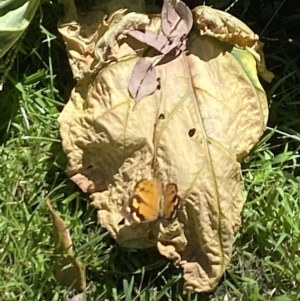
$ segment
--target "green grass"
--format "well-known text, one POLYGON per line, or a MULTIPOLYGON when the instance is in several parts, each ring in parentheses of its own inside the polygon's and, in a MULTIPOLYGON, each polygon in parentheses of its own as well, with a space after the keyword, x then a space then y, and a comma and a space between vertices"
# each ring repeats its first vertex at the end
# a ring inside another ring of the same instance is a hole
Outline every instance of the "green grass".
POLYGON ((45 205, 45 198, 50 197, 55 207, 69 226, 77 256, 86 267, 89 301, 104 300, 251 300, 268 300, 281 301, 300 300, 300 218, 299 201, 300 185, 299 170, 300 112, 299 99, 300 91, 299 48, 285 40, 272 42, 270 38, 279 21, 287 34, 293 35, 293 28, 299 28, 299 13, 290 5, 281 10, 270 7, 266 1, 241 1, 235 5, 235 14, 258 31, 264 29, 265 48, 268 67, 277 75, 272 85, 265 85, 270 103, 269 127, 262 139, 250 153, 243 164, 247 201, 243 211, 243 222, 236 240, 231 264, 215 292, 208 294, 191 294, 184 297, 181 293, 183 280, 180 272, 152 249, 141 251, 121 249, 108 234, 96 224, 95 212, 88 205, 88 197, 82 194, 64 173, 67 161, 62 149, 58 131, 57 118, 65 103, 74 84, 62 41, 56 30, 56 23, 60 13, 59 5, 44 1, 24 38, 19 44, 18 54, 0 95, 1 122, 0 131, 0 300, 6 301, 25 300, 64 300, 73 293, 57 284, 52 273, 54 256, 51 220, 45 205), (270 19, 259 18, 262 13, 271 14, 272 22, 265 28, 270 19))

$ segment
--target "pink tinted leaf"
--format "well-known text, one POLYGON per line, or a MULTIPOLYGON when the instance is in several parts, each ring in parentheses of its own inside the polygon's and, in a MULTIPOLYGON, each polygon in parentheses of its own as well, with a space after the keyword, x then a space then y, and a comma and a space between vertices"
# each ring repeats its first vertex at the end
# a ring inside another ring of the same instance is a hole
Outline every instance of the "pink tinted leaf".
POLYGON ((186 5, 186 4, 180 1, 174 6, 166 0, 164 0, 164 3, 161 14, 162 18, 162 28, 164 35, 169 36, 176 37, 176 39, 180 38, 183 36, 187 36, 191 29, 193 24, 193 19, 192 14, 190 10, 186 5))
POLYGON ((155 65, 159 63, 163 57, 174 49, 175 49, 175 56, 180 55, 186 48, 186 38, 192 27, 193 21, 192 13, 184 3, 180 1, 175 7, 166 0, 164 0, 161 14, 163 35, 158 35, 150 30, 138 31, 140 30, 133 30, 128 33, 133 37, 138 40, 149 45, 159 51, 163 55, 157 56, 156 60, 152 61, 141 58, 134 67, 128 86, 128 90, 133 99, 137 102, 144 97, 153 93, 157 89, 157 85, 155 69, 155 65))
POLYGON ((166 0, 164 0, 164 2, 161 13, 162 25, 162 30, 165 36, 170 36, 179 20, 179 17, 175 10, 175 8, 171 3, 166 0))
POLYGON ((130 35, 141 42, 145 43, 152 47, 161 52, 162 49, 164 49, 165 45, 168 44, 168 40, 166 36, 162 35, 158 35, 154 32, 150 30, 146 30, 142 31, 138 30, 133 30, 128 33, 130 35))
POLYGON ((180 43, 180 39, 175 40, 164 35, 158 35, 152 31, 150 30, 141 31, 137 30, 133 30, 128 33, 130 35, 141 42, 145 43, 154 48, 158 51, 163 54, 167 54, 168 53, 173 49, 180 43))
POLYGON ((164 0, 164 4, 162 8, 161 16, 162 20, 162 27, 163 35, 158 35, 154 32, 150 30, 146 30, 142 31, 138 30, 133 30, 128 33, 129 34, 136 39, 154 48, 164 55, 170 52, 175 48, 176 52, 175 53, 176 57, 178 55, 186 49, 186 38, 193 25, 193 19, 192 14, 189 8, 181 1, 177 3, 176 8, 170 3, 166 0, 164 0))
POLYGON ((137 102, 146 96, 152 94, 156 90, 157 86, 157 82, 155 69, 151 61, 144 58, 140 58, 136 64, 132 72, 131 77, 129 81, 128 90, 133 99, 137 102))
POLYGON ((187 6, 186 4, 181 1, 180 0, 175 8, 175 9, 177 13, 181 20, 179 21, 183 24, 178 27, 182 27, 183 34, 181 34, 179 28, 178 29, 177 35, 181 35, 179 36, 185 35, 187 36, 191 29, 193 25, 193 17, 191 11, 187 6))

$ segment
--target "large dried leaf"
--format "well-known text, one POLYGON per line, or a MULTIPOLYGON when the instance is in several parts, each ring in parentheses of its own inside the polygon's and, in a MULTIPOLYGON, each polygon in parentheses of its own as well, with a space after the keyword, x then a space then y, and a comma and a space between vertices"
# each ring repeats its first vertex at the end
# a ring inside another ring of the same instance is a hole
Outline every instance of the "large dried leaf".
POLYGON ((53 229, 56 254, 59 255, 54 267, 54 275, 57 281, 62 285, 68 287, 72 287, 79 291, 83 291, 86 286, 84 271, 82 264, 74 257, 72 246, 72 241, 67 227, 64 222, 56 212, 53 208, 49 199, 47 199, 46 203, 50 212, 52 220, 53 229))
MULTIPOLYGON (((208 28, 207 15, 201 20, 197 7, 194 13, 195 28, 202 29, 201 34, 195 30, 190 34, 188 51, 178 56, 170 53, 164 54, 164 59, 155 66, 157 83, 160 89, 147 96, 135 106, 135 102, 128 92, 128 86, 132 71, 141 56, 155 61, 157 53, 153 48, 130 37, 118 41, 118 48, 114 49, 116 55, 111 63, 80 79, 59 119, 63 147, 69 159, 67 173, 83 190, 91 194, 92 204, 98 208, 98 220, 121 245, 134 248, 156 246, 163 255, 180 264, 184 270, 185 290, 198 292, 213 290, 230 261, 234 236, 240 224, 240 216, 244 201, 242 193, 243 185, 240 161, 252 148, 264 131, 268 115, 266 95, 257 77, 257 68, 262 57, 257 51, 257 36, 251 31, 241 30, 241 36, 231 28, 216 35, 212 28, 208 28), (175 220, 162 220, 146 223, 131 223, 123 219, 124 206, 134 193, 136 185, 140 180, 156 178, 165 186, 169 183, 176 183, 183 205, 175 220)), ((160 17, 150 15, 150 22, 145 29, 159 34, 162 26, 160 17)), ((72 49, 88 49, 88 41, 78 36, 72 40, 78 44, 72 49)), ((76 56, 90 68, 86 52, 77 50, 76 56)), ((209 24, 224 22, 224 17, 214 17, 214 11, 209 24)), ((81 19, 77 26, 85 27, 89 23, 81 19)), ((67 30, 63 30, 64 40, 70 39, 67 30)), ((93 28, 98 28, 103 20, 99 19, 93 28)), ((69 55, 75 62, 74 55, 70 50, 69 55)), ((243 28, 242 24, 237 24, 238 30, 243 28)), ((200 7, 200 13, 206 8, 200 7)), ((74 71, 79 65, 73 66, 74 71)))

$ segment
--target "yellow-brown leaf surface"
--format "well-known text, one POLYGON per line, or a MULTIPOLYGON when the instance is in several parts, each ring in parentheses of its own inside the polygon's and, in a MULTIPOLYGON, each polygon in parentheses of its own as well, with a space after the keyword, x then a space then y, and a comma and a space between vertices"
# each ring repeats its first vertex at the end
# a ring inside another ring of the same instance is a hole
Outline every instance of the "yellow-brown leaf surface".
MULTIPOLYGON (((98 210, 98 220, 122 246, 137 248, 156 245, 161 253, 182 266, 186 282, 184 289, 198 292, 213 290, 230 261, 235 234, 240 224, 240 216, 244 202, 242 194, 243 184, 240 161, 251 149, 263 133, 268 115, 266 95, 258 79, 257 66, 262 74, 265 68, 258 64, 263 58, 257 51, 258 37, 240 21, 234 28, 235 17, 227 31, 206 27, 207 16, 214 18, 218 26, 226 26, 224 16, 214 17, 217 12, 210 8, 199 7, 194 10, 194 27, 190 35, 188 51, 175 58, 170 54, 155 68, 162 87, 136 104, 128 92, 128 82, 139 55, 153 54, 152 50, 131 38, 117 39, 118 43, 109 44, 113 47, 101 52, 103 61, 97 63, 101 68, 93 71, 93 51, 89 52, 97 42, 97 34, 108 32, 100 17, 91 25, 86 16, 81 18, 76 25, 86 32, 92 28, 99 28, 83 37, 79 33, 70 37, 70 24, 60 24, 60 30, 66 41, 73 40, 67 46, 74 75, 79 81, 59 118, 62 143, 69 160, 67 174, 82 190, 91 194, 92 203, 98 210), (184 202, 176 220, 145 223, 124 223, 122 215, 123 206, 132 194, 136 183, 142 179, 154 178, 159 179, 163 184, 176 183, 179 195, 184 202)), ((160 17, 150 16, 151 22, 146 28, 158 32, 160 28, 160 17)), ((89 20, 96 20, 93 11, 89 20)))

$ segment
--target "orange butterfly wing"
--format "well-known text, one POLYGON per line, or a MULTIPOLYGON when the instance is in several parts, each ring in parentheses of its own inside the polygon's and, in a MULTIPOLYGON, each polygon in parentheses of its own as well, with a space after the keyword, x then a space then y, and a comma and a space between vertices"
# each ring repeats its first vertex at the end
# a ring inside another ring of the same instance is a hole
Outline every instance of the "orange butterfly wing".
POLYGON ((178 189, 176 184, 174 183, 168 183, 165 188, 163 193, 164 201, 164 218, 167 219, 174 219, 176 216, 177 212, 181 205, 181 201, 177 193, 178 193, 178 189))
POLYGON ((137 222, 147 222, 155 220, 159 217, 160 204, 161 192, 161 186, 157 179, 153 179, 151 180, 142 180, 137 183, 134 189, 134 195, 130 198, 128 207, 130 208, 130 214, 133 220, 137 222))

